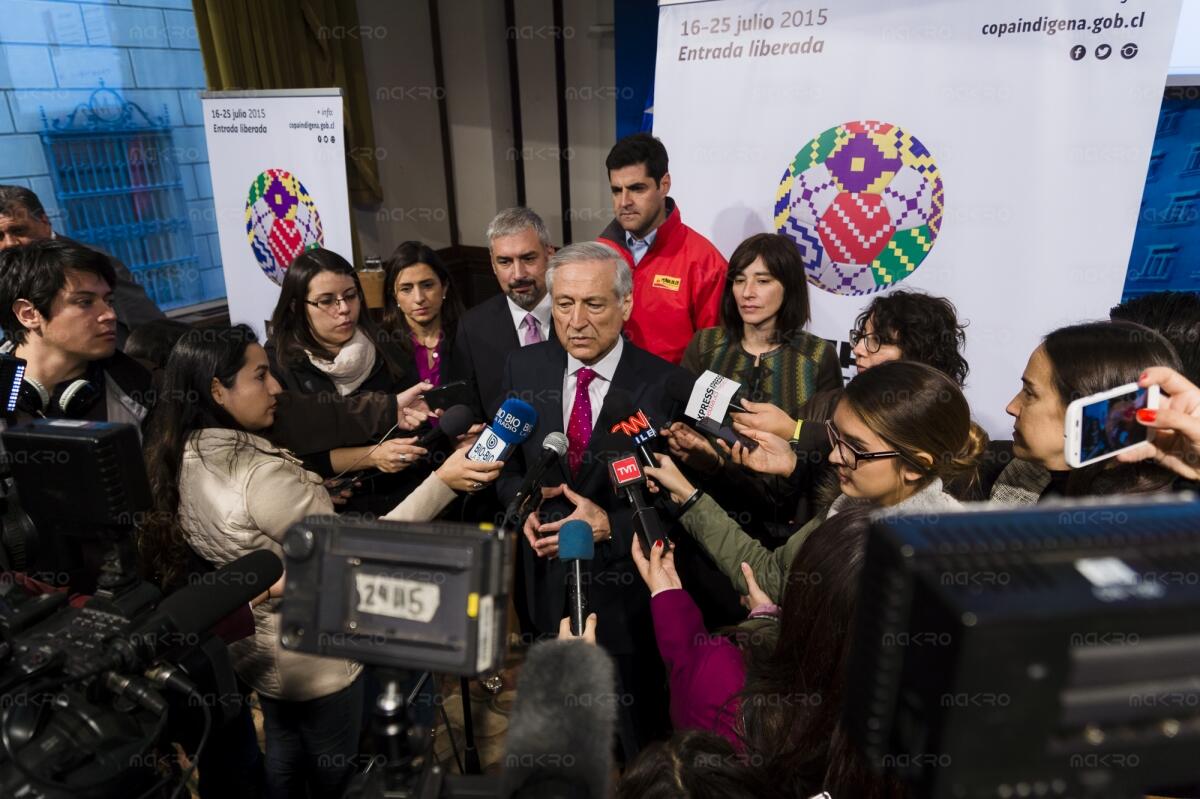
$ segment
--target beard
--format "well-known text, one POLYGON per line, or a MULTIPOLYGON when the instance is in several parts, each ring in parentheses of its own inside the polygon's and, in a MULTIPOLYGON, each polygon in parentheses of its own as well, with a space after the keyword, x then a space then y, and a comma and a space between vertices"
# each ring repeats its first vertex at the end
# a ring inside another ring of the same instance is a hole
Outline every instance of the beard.
POLYGON ((536 291, 536 284, 532 281, 509 285, 507 296, 517 305, 525 311, 530 311, 540 302, 541 298, 536 291), (533 289, 533 293, 519 293, 513 289, 523 289, 525 288, 533 289))

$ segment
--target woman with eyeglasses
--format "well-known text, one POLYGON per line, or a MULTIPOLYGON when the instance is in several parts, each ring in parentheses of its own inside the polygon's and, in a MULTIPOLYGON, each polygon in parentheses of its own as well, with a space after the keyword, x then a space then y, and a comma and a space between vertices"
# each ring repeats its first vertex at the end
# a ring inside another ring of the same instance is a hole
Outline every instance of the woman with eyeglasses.
MULTIPOLYGON (((782 594, 787 569, 806 536, 824 520, 848 507, 867 506, 937 513, 960 507, 960 502, 944 490, 945 481, 972 476, 988 436, 971 420, 969 406, 957 384, 942 372, 924 364, 896 360, 860 373, 846 386, 831 418, 823 427, 832 448, 828 461, 837 479, 837 494, 826 510, 792 535, 782 547, 770 551, 744 531, 721 506, 696 488, 666 456, 659 467, 645 470, 684 509, 680 521, 743 595, 748 591, 741 564, 748 563, 764 592, 778 603, 782 594)), ((759 443, 753 451, 736 444, 731 453, 734 461, 764 473, 788 475, 796 468, 798 457, 786 441, 769 433, 738 428, 759 443)))
MULTIPOLYGON (((357 273, 343 257, 327 249, 312 249, 298 256, 286 272, 270 325, 267 349, 273 374, 286 391, 307 394, 335 394, 345 398, 368 392, 397 393, 417 383, 415 371, 405 367, 406 359, 389 342, 381 340, 363 306, 363 293, 357 273)), ((308 468, 327 478, 347 472, 396 473, 408 468, 427 451, 415 445, 416 437, 387 439, 383 442, 346 441, 339 448, 317 452, 298 451, 308 468)), ((356 494, 349 507, 359 511, 394 505, 412 480, 375 480, 356 494), (378 496, 378 502, 369 501, 369 496, 378 496)))
POLYGON ((432 249, 417 241, 407 241, 398 246, 385 265, 385 285, 382 327, 386 338, 411 360, 419 379, 434 386, 441 385, 453 371, 450 361, 457 322, 464 309, 445 265, 432 249))

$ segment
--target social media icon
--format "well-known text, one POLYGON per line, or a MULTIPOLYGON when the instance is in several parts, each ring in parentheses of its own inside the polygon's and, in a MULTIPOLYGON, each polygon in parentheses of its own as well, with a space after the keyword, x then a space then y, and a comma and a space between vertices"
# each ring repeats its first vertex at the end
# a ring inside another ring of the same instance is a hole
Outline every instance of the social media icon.
POLYGON ((1139 48, 1137 44, 1133 43, 1127 43, 1121 48, 1120 53, 1123 58, 1128 59, 1134 58, 1139 53, 1139 48))
POLYGON ((1072 47, 1070 53, 1071 60, 1077 61, 1081 60, 1087 55, 1087 49, 1082 45, 1077 45, 1072 47))
POLYGON ((1110 57, 1112 53, 1112 49, 1111 45, 1105 44, 1101 44, 1096 48, 1095 55, 1097 59, 1104 60, 1110 57))

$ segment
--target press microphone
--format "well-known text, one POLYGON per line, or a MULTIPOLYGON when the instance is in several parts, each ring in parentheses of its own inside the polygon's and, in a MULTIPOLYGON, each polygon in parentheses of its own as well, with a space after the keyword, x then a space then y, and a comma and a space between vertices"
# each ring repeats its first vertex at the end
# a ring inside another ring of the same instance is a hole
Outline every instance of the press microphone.
POLYGON ((486 427, 468 453, 467 458, 474 461, 490 463, 499 460, 507 460, 515 448, 527 439, 537 425, 538 415, 535 409, 528 403, 516 398, 508 398, 498 409, 491 423, 486 427))
POLYGON ((643 410, 635 408, 632 398, 628 393, 617 389, 610 389, 609 394, 612 409, 618 420, 610 429, 611 434, 622 433, 629 436, 644 466, 656 467, 658 464, 654 454, 653 446, 658 436, 653 423, 643 410))
POLYGON ((513 799, 528 797, 609 797, 613 764, 611 742, 614 738, 618 701, 614 664, 604 649, 574 640, 547 640, 532 646, 521 669, 516 700, 505 740, 501 796, 513 799))
POLYGON ((168 650, 207 631, 217 623, 270 588, 283 574, 283 563, 272 551, 256 550, 202 576, 200 580, 177 591, 164 599, 148 618, 133 628, 127 635, 109 641, 110 669, 140 669, 168 650))
POLYGON ((446 409, 441 416, 438 425, 432 428, 417 440, 416 446, 427 449, 444 437, 451 440, 467 433, 476 420, 476 414, 469 405, 459 404, 446 409))
POLYGON ((506 524, 510 522, 517 523, 528 501, 541 487, 546 473, 558 460, 567 454, 569 443, 567 437, 562 432, 552 432, 545 437, 542 443, 541 457, 527 473, 517 492, 507 506, 504 519, 506 524))
POLYGON ((710 371, 706 371, 700 378, 693 381, 687 374, 676 372, 667 379, 665 386, 667 395, 678 405, 685 406, 684 415, 693 422, 693 426, 700 431, 721 439, 732 447, 736 443, 740 443, 749 450, 757 447, 757 441, 738 434, 724 420, 728 410, 745 413, 750 412, 736 401, 742 385, 710 371))
POLYGON ((686 407, 684 413, 689 419, 698 420, 712 417, 720 421, 729 410, 741 413, 751 413, 737 400, 742 388, 742 384, 711 371, 705 371, 700 378, 693 379, 690 374, 678 370, 669 376, 665 383, 666 393, 673 401, 686 407), (721 410, 719 417, 713 411, 721 410))
POLYGON ((568 567, 567 578, 567 601, 570 618, 570 627, 573 635, 582 635, 587 617, 587 601, 583 579, 583 561, 591 561, 594 556, 594 543, 592 527, 585 521, 574 519, 564 523, 559 531, 559 557, 568 567))
POLYGON ((653 544, 661 540, 666 547, 669 541, 662 526, 661 520, 653 506, 647 504, 643 491, 646 479, 636 455, 630 453, 620 455, 609 463, 610 482, 617 493, 624 491, 634 510, 633 517, 635 531, 640 537, 644 552, 648 555, 653 544))

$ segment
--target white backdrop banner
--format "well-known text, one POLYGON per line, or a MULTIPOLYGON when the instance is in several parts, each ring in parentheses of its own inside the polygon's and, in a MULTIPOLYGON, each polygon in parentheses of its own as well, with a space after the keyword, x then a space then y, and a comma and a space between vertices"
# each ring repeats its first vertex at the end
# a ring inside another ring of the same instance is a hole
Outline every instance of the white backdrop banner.
POLYGON ((310 248, 324 247, 352 260, 352 244, 344 148, 343 109, 340 88, 328 89, 202 93, 203 110, 221 254, 232 323, 248 323, 265 342, 265 327, 274 309, 284 272, 298 254, 310 248))
POLYGON ((672 191, 685 223, 709 237, 727 257, 741 240, 756 232, 777 231, 794 239, 806 262, 812 296, 814 333, 838 342, 848 366, 848 332, 857 313, 878 293, 899 285, 949 297, 967 321, 968 395, 976 418, 993 434, 1008 436, 1012 428, 1003 408, 1016 391, 1027 358, 1043 334, 1064 323, 1100 318, 1120 299, 1181 0, 942 0, 840 0, 823 8, 787 0, 719 0, 673 3, 663 0, 660 13, 653 129, 671 154, 672 191))

